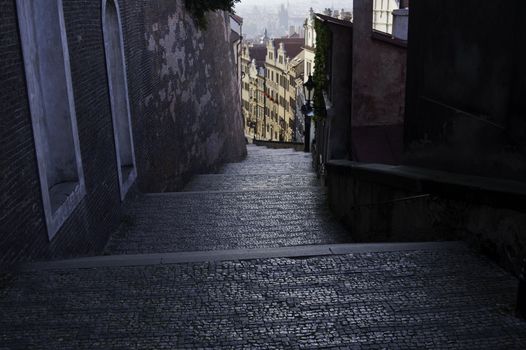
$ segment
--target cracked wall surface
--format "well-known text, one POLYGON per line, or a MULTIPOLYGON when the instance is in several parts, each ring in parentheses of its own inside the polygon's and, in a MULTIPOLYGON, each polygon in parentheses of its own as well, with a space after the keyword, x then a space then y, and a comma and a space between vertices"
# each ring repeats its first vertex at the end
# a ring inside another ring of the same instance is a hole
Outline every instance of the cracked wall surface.
POLYGON ((193 174, 213 171, 226 161, 242 160, 246 152, 243 136, 239 94, 228 17, 224 12, 209 13, 207 30, 199 30, 191 16, 186 12, 183 1, 164 0, 150 1, 124 1, 121 7, 123 22, 133 125, 137 154, 140 190, 148 192, 178 191, 193 174))

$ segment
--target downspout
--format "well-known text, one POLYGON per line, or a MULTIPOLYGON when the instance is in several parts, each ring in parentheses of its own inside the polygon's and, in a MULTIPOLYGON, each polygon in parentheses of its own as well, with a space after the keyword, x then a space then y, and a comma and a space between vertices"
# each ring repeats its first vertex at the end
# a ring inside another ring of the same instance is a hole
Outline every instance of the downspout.
POLYGON ((266 91, 267 83, 266 85, 267 75, 266 77, 267 71, 265 66, 265 71, 263 84, 263 88, 264 106, 264 128, 263 133, 265 136, 263 137, 267 138, 267 98, 266 91))

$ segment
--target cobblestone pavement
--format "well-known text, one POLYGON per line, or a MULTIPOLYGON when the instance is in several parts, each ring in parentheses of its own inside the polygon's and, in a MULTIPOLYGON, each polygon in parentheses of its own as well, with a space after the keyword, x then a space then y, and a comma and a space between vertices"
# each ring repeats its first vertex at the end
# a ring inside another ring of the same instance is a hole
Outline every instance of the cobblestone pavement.
POLYGON ((178 193, 142 195, 131 203, 126 212, 126 219, 117 233, 113 235, 106 248, 106 254, 134 254, 166 252, 275 247, 320 244, 342 243, 351 242, 351 235, 333 219, 326 205, 326 194, 320 187, 311 166, 311 158, 307 153, 290 150, 272 150, 261 147, 249 146, 247 159, 240 163, 227 164, 219 174, 197 176, 185 189, 186 193, 178 193))
POLYGON ((244 190, 256 190, 297 187, 318 186, 318 178, 313 174, 271 174, 230 175, 222 174, 214 174, 212 175, 201 175, 197 176, 185 187, 184 191, 221 191, 244 190))
POLYGON ((465 251, 439 250, 371 253, 292 259, 288 258, 127 267, 108 267, 85 269, 30 272, 18 275, 0 294, 0 349, 173 349, 196 348, 253 349, 305 349, 321 348, 346 349, 526 349, 526 324, 511 315, 517 282, 490 262, 465 251))
POLYGON ((251 146, 245 162, 225 166, 219 174, 199 176, 187 185, 186 192, 140 196, 128 205, 122 227, 109 242, 106 253, 116 256, 91 258, 95 263, 67 261, 47 269, 33 265, 7 278, 0 276, 0 349, 178 349, 195 348, 256 349, 526 349, 526 323, 513 316, 517 280, 488 260, 469 251, 441 243, 438 249, 411 246, 405 250, 388 245, 379 250, 368 245, 349 245, 354 253, 350 254, 339 245, 329 249, 330 255, 305 257, 309 248, 300 245, 350 242, 351 235, 332 219, 325 202, 325 192, 317 186, 308 155, 288 150, 269 150, 251 146), (291 247, 288 254, 256 259, 255 251, 234 251, 219 259, 209 259, 220 249, 265 248, 259 251, 269 252, 270 247, 291 247), (174 255, 149 254, 185 251, 174 255), (127 254, 146 253, 138 258, 127 254))

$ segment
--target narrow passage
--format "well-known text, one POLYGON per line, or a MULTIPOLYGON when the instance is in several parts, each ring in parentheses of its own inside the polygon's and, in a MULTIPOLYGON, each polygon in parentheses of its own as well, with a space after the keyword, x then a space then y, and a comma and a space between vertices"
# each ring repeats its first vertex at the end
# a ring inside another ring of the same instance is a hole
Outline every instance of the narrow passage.
POLYGON ((271 248, 306 245, 345 243, 351 242, 351 236, 332 216, 327 207, 325 191, 319 185, 315 174, 312 170, 310 154, 287 149, 275 150, 249 144, 247 158, 242 162, 225 165, 219 174, 200 175, 188 184, 184 192, 141 195, 128 206, 123 223, 107 245, 106 254, 140 254, 191 251, 257 248, 271 248))

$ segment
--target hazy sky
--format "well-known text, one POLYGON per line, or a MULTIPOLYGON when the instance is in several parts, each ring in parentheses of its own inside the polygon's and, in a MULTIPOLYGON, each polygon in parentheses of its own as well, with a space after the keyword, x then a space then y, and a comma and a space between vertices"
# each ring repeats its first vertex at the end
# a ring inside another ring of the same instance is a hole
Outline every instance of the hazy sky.
MULTIPOLYGON (((295 13, 307 11, 311 7, 318 11, 319 11, 327 7, 333 7, 337 9, 345 8, 347 10, 352 8, 352 0, 289 0, 291 12, 295 13)), ((286 4, 288 0, 243 0, 235 7, 241 16, 245 10, 251 10, 255 6, 263 8, 268 8, 277 9, 280 4, 286 4)))
MULTIPOLYGON (((237 14, 244 18, 244 32, 246 38, 256 38, 261 36, 266 28, 270 37, 278 37, 289 34, 289 28, 278 24, 278 12, 282 4, 287 6, 287 0, 243 0, 238 3, 235 10, 237 14)), ((317 12, 321 12, 328 7, 339 10, 343 8, 348 11, 352 9, 353 0, 289 0, 289 16, 288 25, 297 28, 302 27, 311 7, 317 12)))

